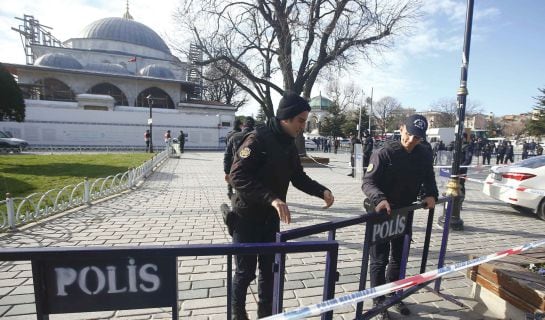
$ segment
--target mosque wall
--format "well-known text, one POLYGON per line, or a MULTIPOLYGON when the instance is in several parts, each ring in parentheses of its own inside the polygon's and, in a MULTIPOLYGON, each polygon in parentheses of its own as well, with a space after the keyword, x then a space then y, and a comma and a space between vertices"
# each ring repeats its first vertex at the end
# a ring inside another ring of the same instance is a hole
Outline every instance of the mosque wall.
MULTIPOLYGON (((78 107, 77 103, 69 102, 26 100, 26 119, 24 123, 8 122, 0 122, 1 130, 10 131, 14 136, 28 141, 31 146, 133 146, 140 147, 144 146, 143 135, 148 126, 149 108, 115 107, 113 111, 84 110, 78 107)), ((164 145, 163 135, 167 130, 171 130, 172 137, 177 137, 181 128, 187 136, 186 147, 198 149, 221 149, 225 147, 224 139, 234 120, 234 111, 221 111, 205 114, 192 113, 169 109, 154 109, 152 114, 153 124, 153 145, 164 145), (221 126, 222 123, 230 126, 221 126)))

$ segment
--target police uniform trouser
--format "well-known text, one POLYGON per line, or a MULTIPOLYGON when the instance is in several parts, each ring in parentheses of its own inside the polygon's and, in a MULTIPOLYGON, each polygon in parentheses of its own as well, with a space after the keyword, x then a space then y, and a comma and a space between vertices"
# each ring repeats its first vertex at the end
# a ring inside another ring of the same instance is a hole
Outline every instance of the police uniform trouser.
MULTIPOLYGON (((259 316, 262 317, 272 314, 273 280, 273 271, 274 255, 239 255, 235 257, 236 265, 236 269, 233 281, 233 287, 232 310, 242 312, 245 308, 247 289, 250 284, 255 278, 256 266, 259 260, 258 297, 259 295, 258 312, 259 316)), ((233 243, 254 243, 275 242, 275 236, 279 229, 279 220, 274 218, 269 219, 266 223, 258 223, 246 219, 240 218, 236 220, 233 236, 233 243)))
MULTIPOLYGON (((399 278, 400 268, 402 256, 404 237, 402 236, 381 243, 377 243, 371 246, 370 251, 370 279, 371 287, 375 287, 387 283, 398 280, 399 278), (388 270, 386 272, 386 266, 388 266, 388 270)), ((384 300, 384 296, 382 296, 374 299, 375 303, 384 300)))

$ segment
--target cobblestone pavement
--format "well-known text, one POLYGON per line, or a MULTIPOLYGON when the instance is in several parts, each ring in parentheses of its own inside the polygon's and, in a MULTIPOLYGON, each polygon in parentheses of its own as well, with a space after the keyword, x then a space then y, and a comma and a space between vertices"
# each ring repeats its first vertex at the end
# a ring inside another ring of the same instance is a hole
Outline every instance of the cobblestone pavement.
MULTIPOLYGON (((226 189, 222 171, 222 154, 218 152, 186 152, 181 159, 170 159, 142 185, 134 190, 95 204, 22 228, 16 232, 0 236, 0 247, 40 247, 211 244, 225 243, 230 241, 219 211, 220 204, 226 200, 226 189)), ((531 214, 518 212, 506 205, 489 198, 482 193, 478 184, 467 183, 468 195, 462 213, 465 224, 465 231, 451 233, 446 264, 466 260, 470 254, 482 255, 543 238, 545 223, 531 214)), ((331 189, 337 201, 330 209, 322 210, 323 200, 306 195, 291 186, 288 196, 288 203, 292 212, 293 222, 282 229, 294 228, 337 219, 355 216, 362 213, 362 195, 359 179, 347 177, 349 156, 345 154, 327 154, 335 168, 306 168, 308 174, 331 189)), ((182 318, 201 319, 225 319, 226 307, 226 257, 184 257, 179 259, 179 278, 180 314, 182 318)), ((483 319, 469 309, 476 304, 470 299, 471 283, 462 271, 443 279, 442 296, 424 289, 406 299, 414 314, 409 319, 483 319)), ((0 318, 5 319, 36 319, 30 262, 0 262, 0 318)), ((321 302, 324 254, 290 254, 287 259, 287 271, 284 297, 286 309, 321 302)), ((336 239, 340 242, 339 265, 340 278, 336 286, 336 296, 357 291, 358 285, 364 226, 356 226, 339 230, 336 239)), ((50 319, 170 319, 169 309, 138 310, 98 312, 81 314, 52 315, 50 319)), ((418 273, 427 214, 423 211, 416 211, 414 225, 414 238, 407 273, 411 275, 418 273)), ((435 224, 432 236, 428 270, 436 268, 442 230, 435 224)), ((335 311, 334 319, 353 319, 353 306, 335 311)), ((248 309, 251 317, 255 318, 256 305, 254 296, 250 292, 248 309)), ((392 310, 392 318, 400 318, 392 310)), ((313 239, 326 239, 324 235, 313 239)), ((254 284, 251 291, 258 292, 254 284)), ((310 154, 324 156, 321 152, 310 154)), ((440 185, 445 182, 438 178, 440 185)), ((442 213, 437 210, 436 217, 442 213)))

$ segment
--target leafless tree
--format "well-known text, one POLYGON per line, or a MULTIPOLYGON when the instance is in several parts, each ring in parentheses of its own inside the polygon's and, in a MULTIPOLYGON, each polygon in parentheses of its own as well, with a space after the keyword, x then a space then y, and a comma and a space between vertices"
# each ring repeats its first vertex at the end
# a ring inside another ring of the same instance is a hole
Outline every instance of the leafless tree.
POLYGON ((210 65, 204 73, 203 77, 205 81, 205 86, 204 95, 206 99, 220 102, 234 106, 237 110, 248 102, 245 92, 237 84, 232 78, 236 78, 243 82, 243 77, 241 77, 237 69, 230 69, 225 66, 210 65), (228 77, 225 75, 224 71, 227 71, 228 77), (223 70, 219 69, 223 67, 223 70))
MULTIPOLYGON (((438 113, 434 118, 434 127, 455 127, 457 121, 458 107, 458 103, 456 98, 445 98, 435 102, 430 106, 430 110, 438 113)), ((469 103, 466 105, 465 114, 470 115, 480 113, 484 111, 478 103, 469 103)))
POLYGON ((405 33, 417 15, 420 4, 418 0, 402 0, 398 1, 378 0, 339 0, 335 1, 321 0, 184 0, 175 16, 182 27, 190 31, 204 54, 203 66, 222 61, 242 74, 246 81, 242 81, 232 78, 236 83, 261 105, 268 118, 275 116, 270 91, 281 95, 286 90, 290 90, 308 99, 315 83, 324 67, 334 65, 342 68, 354 63, 360 58, 371 60, 369 55, 373 52, 379 52, 391 44, 395 36, 405 33), (282 85, 275 84, 275 80, 281 81, 282 85))
POLYGON ((388 96, 384 97, 375 103, 373 107, 373 115, 377 126, 382 132, 384 135, 387 131, 395 129, 398 125, 397 121, 402 112, 401 103, 394 98, 388 96))

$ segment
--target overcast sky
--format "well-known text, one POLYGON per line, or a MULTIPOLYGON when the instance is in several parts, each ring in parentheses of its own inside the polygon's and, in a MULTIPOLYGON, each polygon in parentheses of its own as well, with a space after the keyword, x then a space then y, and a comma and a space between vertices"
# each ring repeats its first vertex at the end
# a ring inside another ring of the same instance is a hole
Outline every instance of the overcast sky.
MULTIPOLYGON (((486 113, 492 112, 496 115, 530 112, 535 104, 533 97, 539 94, 538 88, 545 88, 545 22, 545 0, 510 1, 477 0, 475 6, 473 32, 469 65, 468 86, 470 102, 479 103, 486 113)), ((448 98, 455 99, 460 80, 460 70, 465 22, 466 0, 424 0, 424 15, 415 28, 412 35, 398 41, 392 50, 386 53, 371 66, 363 62, 359 63, 343 78, 352 79, 367 95, 374 87, 374 101, 388 95, 394 97, 405 107, 412 107, 420 111, 428 110, 430 105, 441 99, 448 98)), ((25 63, 24 53, 19 35, 10 29, 20 23, 13 17, 21 17, 25 14, 33 15, 43 24, 53 28, 52 34, 62 41, 76 36, 87 25, 101 18, 124 15, 126 0, 0 0, 0 62, 25 63)), ((134 19, 152 28, 169 44, 170 39, 181 39, 174 26, 172 14, 178 6, 178 0, 130 0, 130 12, 134 19)), ((242 114, 255 114, 257 108, 253 104, 241 110, 242 114)), ((312 92, 317 96, 324 85, 319 83, 312 92)))

